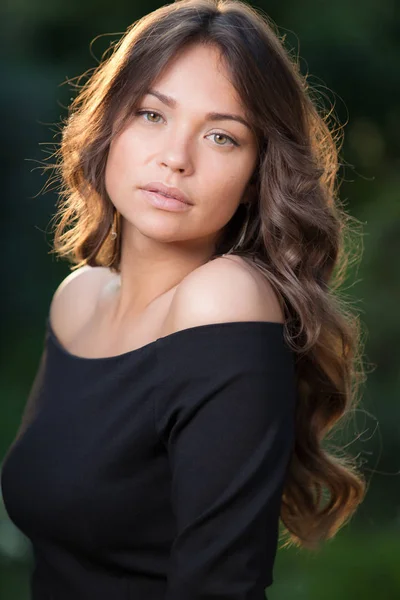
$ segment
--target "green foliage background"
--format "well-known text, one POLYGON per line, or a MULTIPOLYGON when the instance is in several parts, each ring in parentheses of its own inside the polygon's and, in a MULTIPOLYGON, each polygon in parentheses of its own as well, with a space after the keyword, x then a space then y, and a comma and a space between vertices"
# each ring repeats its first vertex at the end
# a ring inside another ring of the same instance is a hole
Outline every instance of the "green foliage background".
MULTIPOLYGON (((301 57, 302 72, 310 72, 309 81, 335 105, 335 113, 345 128, 341 193, 349 212, 362 222, 362 262, 350 270, 345 292, 359 311, 366 330, 366 359, 371 368, 352 427, 345 431, 349 450, 361 458, 369 486, 367 498, 351 522, 316 555, 299 549, 278 550, 274 584, 268 594, 269 600, 349 600, 353 598, 391 600, 400 599, 400 485, 399 318, 400 240, 400 93, 400 2, 393 0, 337 0, 332 4, 309 0, 268 1, 251 4, 267 13, 277 24, 288 48, 301 57)), ((56 193, 39 194, 45 182, 36 161, 43 161, 50 144, 57 140, 54 125, 64 116, 73 91, 62 83, 96 65, 103 52, 133 21, 161 5, 153 2, 86 0, 12 0, 0 6, 0 22, 3 51, 0 55, 2 135, 2 251, 4 319, 0 371, 0 460, 13 441, 42 350, 45 318, 54 289, 69 272, 67 264, 50 255, 52 235, 48 225, 55 208, 56 193)), ((27 600, 32 554, 29 542, 10 521, 0 500, 0 600, 27 600)))

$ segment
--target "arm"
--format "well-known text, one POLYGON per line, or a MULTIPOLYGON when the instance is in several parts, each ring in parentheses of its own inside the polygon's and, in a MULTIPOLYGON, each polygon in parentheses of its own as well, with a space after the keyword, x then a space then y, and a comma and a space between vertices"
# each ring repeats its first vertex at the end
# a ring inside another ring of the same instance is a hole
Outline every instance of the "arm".
MULTIPOLYGON (((171 550, 166 600, 265 600, 264 589, 272 583, 272 572, 277 546, 281 497, 287 467, 293 445, 295 392, 292 356, 283 343, 282 329, 279 323, 253 325, 223 323, 217 316, 225 313, 225 321, 261 321, 260 298, 251 285, 244 289, 239 302, 235 304, 231 294, 228 303, 229 285, 236 277, 232 275, 215 279, 211 287, 203 283, 197 290, 187 289, 180 297, 179 315, 186 328, 205 323, 204 315, 208 314, 208 322, 222 323, 216 327, 196 331, 196 335, 186 337, 186 343, 179 356, 160 366, 165 374, 166 402, 157 406, 156 419, 159 434, 167 449, 172 475, 171 503, 176 519, 176 535, 171 550), (240 312, 240 305, 246 309, 247 313, 240 312), (196 308, 200 316, 196 322, 196 308)), ((174 354, 172 346, 163 349, 163 357, 174 354)), ((237 279, 229 291, 237 297, 237 279)), ((175 341, 166 339, 165 345, 175 341)))
MULTIPOLYGON (((71 327, 72 317, 76 320, 87 310, 88 298, 91 298, 90 291, 95 285, 99 286, 100 277, 105 277, 104 273, 104 269, 95 269, 88 266, 84 266, 66 276, 56 289, 51 300, 49 311, 49 315, 52 323, 57 331, 61 331, 63 336, 71 327)), ((47 353, 46 340, 44 340, 44 344, 32 385, 27 398, 16 437, 19 438, 24 432, 39 408, 38 400, 41 396, 40 390, 47 361, 47 353)))

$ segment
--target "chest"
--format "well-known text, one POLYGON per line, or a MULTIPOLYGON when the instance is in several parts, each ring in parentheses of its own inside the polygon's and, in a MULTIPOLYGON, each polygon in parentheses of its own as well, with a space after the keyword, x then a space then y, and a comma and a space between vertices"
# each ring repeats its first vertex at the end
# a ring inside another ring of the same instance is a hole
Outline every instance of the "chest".
POLYGON ((34 399, 40 407, 35 418, 14 447, 5 473, 8 505, 15 520, 28 535, 36 532, 79 544, 87 549, 95 550, 107 537, 112 544, 127 531, 138 533, 143 524, 151 522, 151 516, 168 504, 169 471, 167 458, 154 429, 154 399, 160 392, 154 368, 154 354, 145 352, 130 360, 104 362, 100 373, 97 363, 68 360, 60 372, 52 362, 56 354, 50 356, 49 364, 50 374, 36 393, 41 395, 34 399))
POLYGON ((61 343, 69 353, 79 357, 92 358, 104 358, 117 356, 143 348, 153 343, 159 338, 169 334, 173 329, 171 306, 176 287, 157 299, 139 315, 125 319, 124 323, 118 327, 114 325, 107 309, 100 305, 99 309, 91 314, 67 341, 61 343))

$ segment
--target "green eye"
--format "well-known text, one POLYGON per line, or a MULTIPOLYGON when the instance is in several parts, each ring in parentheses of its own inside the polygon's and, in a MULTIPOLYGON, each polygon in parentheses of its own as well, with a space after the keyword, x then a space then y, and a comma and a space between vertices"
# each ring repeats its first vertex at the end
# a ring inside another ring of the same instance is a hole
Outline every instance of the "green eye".
MULTIPOLYGON (((155 115, 160 117, 162 116, 158 113, 154 111, 148 111, 144 110, 142 111, 138 111, 136 114, 136 115, 149 114, 155 115)), ((154 121, 149 121, 152 122, 154 121)), ((148 120, 147 118, 146 120, 148 120)), ((156 122, 158 122, 157 120, 156 122)))
MULTIPOLYGON (((209 135, 218 136, 230 140, 231 144, 237 146, 239 145, 234 139, 227 135, 222 133, 214 133, 209 135)), ((217 142, 217 145, 224 146, 228 145, 226 144, 218 144, 217 142)))

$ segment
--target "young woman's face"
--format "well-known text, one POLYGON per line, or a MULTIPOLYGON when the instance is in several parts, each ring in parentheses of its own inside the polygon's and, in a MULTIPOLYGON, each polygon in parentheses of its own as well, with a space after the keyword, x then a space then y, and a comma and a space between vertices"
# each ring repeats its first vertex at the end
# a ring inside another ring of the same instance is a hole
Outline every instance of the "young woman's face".
POLYGON ((214 240, 233 215, 247 192, 248 184, 257 162, 257 144, 253 132, 244 124, 236 120, 210 118, 207 113, 230 113, 246 120, 243 108, 222 64, 218 64, 218 49, 199 45, 187 49, 170 63, 159 79, 151 86, 151 90, 172 98, 168 105, 155 95, 148 93, 143 97, 130 121, 111 143, 106 167, 105 182, 108 195, 123 218, 124 236, 145 236, 159 242, 188 242, 201 246, 214 240), (178 212, 154 206, 149 195, 142 188, 153 181, 175 187, 182 191, 192 204, 178 212))

